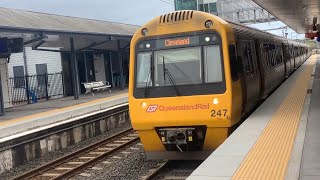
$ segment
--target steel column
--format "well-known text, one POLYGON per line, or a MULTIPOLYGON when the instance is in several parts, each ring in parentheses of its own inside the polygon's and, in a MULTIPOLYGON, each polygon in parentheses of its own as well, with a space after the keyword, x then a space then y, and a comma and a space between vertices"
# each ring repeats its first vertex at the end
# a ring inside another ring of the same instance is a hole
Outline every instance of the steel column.
POLYGON ((85 74, 85 78, 86 82, 89 82, 88 77, 88 73, 87 64, 86 51, 83 52, 84 60, 85 74))
POLYGON ((44 75, 45 80, 45 84, 46 96, 46 100, 49 100, 48 87, 48 75, 46 72, 44 75))
POLYGON ((124 89, 123 76, 123 61, 122 54, 122 50, 120 46, 120 40, 117 40, 118 50, 118 57, 120 68, 120 86, 122 90, 124 89))
POLYGON ((0 116, 6 115, 5 114, 4 105, 3 94, 2 83, 1 72, 1 68, 0 71, 0 116))
POLYGON ((26 48, 24 45, 23 50, 23 55, 24 63, 25 75, 26 87, 27 103, 30 104, 30 99, 29 90, 29 86, 28 79, 29 81, 28 74, 28 70, 27 59, 26 52, 26 48))
POLYGON ((79 99, 79 84, 78 79, 79 79, 78 75, 79 77, 78 70, 78 63, 77 63, 75 51, 74 46, 74 39, 72 38, 70 38, 71 57, 71 66, 72 71, 73 87, 74 98, 75 100, 79 99))
POLYGON ((112 86, 112 88, 114 88, 113 83, 114 85, 113 73, 112 69, 113 70, 112 60, 111 57, 112 59, 111 51, 109 51, 109 67, 111 78, 111 82, 110 82, 112 86))
POLYGON ((25 75, 28 75, 28 71, 27 60, 26 52, 26 48, 24 45, 23 50, 23 55, 24 63, 25 75))
POLYGON ((122 53, 123 52, 119 51, 119 57, 120 71, 120 86, 122 90, 124 89, 123 74, 123 60, 122 53))

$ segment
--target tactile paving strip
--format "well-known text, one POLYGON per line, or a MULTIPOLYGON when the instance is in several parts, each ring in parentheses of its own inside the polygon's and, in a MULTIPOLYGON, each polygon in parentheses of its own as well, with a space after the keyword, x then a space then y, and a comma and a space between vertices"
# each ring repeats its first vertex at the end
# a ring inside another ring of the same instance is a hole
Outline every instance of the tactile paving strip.
POLYGON ((246 179, 259 180, 267 179, 268 180, 285 179, 287 169, 294 143, 296 134, 304 104, 304 100, 307 92, 310 79, 313 68, 317 58, 314 56, 305 63, 305 67, 299 76, 295 84, 286 97, 264 130, 254 146, 252 148, 232 178, 234 180, 246 179))

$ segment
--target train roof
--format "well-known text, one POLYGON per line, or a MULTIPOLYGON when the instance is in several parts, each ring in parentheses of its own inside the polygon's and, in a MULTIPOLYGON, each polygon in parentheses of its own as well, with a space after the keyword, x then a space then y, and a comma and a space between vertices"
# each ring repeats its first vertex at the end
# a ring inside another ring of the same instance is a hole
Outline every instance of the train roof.
MULTIPOLYGON (((294 40, 284 38, 284 37, 279 36, 263 31, 256 28, 251 27, 231 21, 225 20, 228 24, 229 23, 234 30, 236 34, 236 36, 239 35, 248 36, 258 38, 263 38, 275 41, 280 41, 286 44, 291 44, 295 46, 300 46, 309 47, 311 46, 304 43, 298 42, 294 40)), ((215 16, 218 18, 221 18, 219 17, 215 16)))

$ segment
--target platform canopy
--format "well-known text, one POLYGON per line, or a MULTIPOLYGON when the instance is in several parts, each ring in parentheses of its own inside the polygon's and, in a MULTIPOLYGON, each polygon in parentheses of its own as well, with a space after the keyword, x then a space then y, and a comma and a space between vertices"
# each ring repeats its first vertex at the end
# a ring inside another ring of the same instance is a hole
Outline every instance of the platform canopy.
MULTIPOLYGON (((71 52, 70 62, 71 62, 72 81, 74 93, 74 98, 78 100, 80 90, 78 80, 79 80, 78 67, 76 57, 76 53, 85 50, 100 50, 117 51, 119 54, 119 61, 122 62, 121 53, 129 50, 131 38, 139 27, 135 25, 104 21, 58 15, 42 13, 20 10, 4 8, 0 8, 0 37, 6 41, 9 39, 19 39, 20 44, 16 46, 21 47, 21 38, 23 38, 23 46, 28 46, 35 50, 62 52, 71 52), (56 49, 48 48, 50 47, 54 47, 56 49)), ((3 99, 1 92, 2 89, 0 85, 0 115, 4 114, 3 99)))
POLYGON ((252 0, 256 3, 265 9, 277 18, 286 24, 295 31, 299 33, 306 33, 313 29, 313 25, 320 23, 320 0, 252 0))
POLYGON ((4 8, 0 8, 0 36, 9 38, 22 37, 24 38, 24 42, 26 46, 32 46, 33 48, 54 47, 59 47, 63 51, 70 51, 70 38, 72 37, 74 41, 75 50, 95 49, 116 50, 120 48, 127 48, 132 36, 139 27, 140 26, 112 22, 88 19, 73 17, 26 11, 4 8))

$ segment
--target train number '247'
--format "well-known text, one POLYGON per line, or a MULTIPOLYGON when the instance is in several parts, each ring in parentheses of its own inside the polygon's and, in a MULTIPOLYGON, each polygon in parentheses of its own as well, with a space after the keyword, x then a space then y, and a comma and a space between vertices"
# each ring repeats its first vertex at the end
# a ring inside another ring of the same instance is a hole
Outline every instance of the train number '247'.
POLYGON ((226 117, 227 115, 227 109, 221 109, 217 110, 211 110, 211 117, 223 117, 221 116, 226 117))

